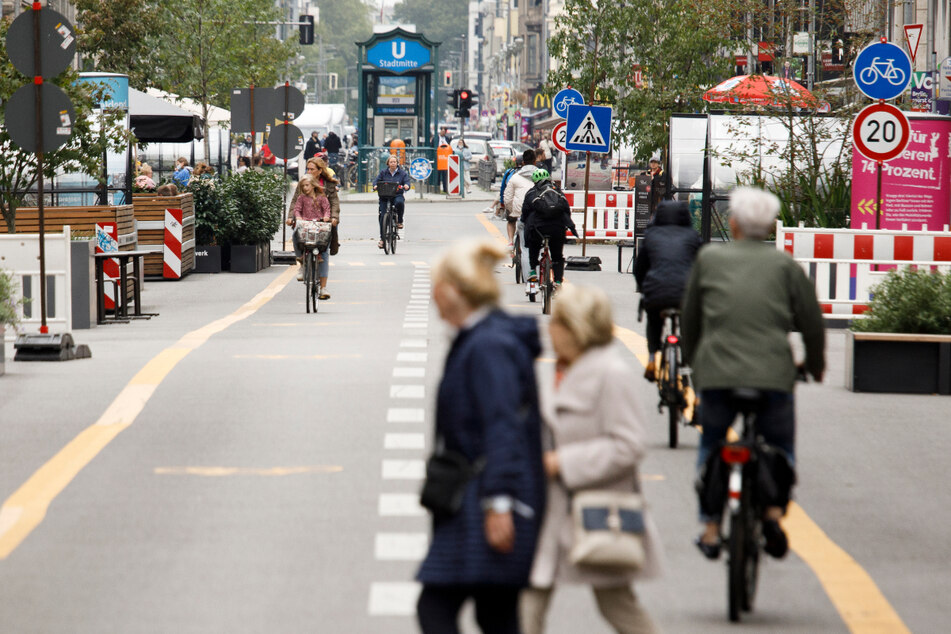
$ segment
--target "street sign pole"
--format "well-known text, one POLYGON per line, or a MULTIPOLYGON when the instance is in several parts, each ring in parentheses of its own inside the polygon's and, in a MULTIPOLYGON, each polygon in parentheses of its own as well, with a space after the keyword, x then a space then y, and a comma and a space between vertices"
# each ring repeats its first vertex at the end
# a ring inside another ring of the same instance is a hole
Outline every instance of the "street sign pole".
POLYGON ((587 220, 589 182, 590 162, 590 151, 586 151, 586 160, 584 184, 584 196, 583 219, 582 242, 582 257, 586 255, 587 220))
MULTIPOLYGON (((281 250, 286 249, 287 193, 287 187, 288 139, 287 129, 286 128, 283 135, 283 153, 285 158, 283 160, 283 167, 284 185, 283 189, 284 195, 282 231, 282 241, 281 250)), ((288 125, 289 121, 287 117, 289 109, 289 81, 286 80, 284 94, 284 125, 288 125)), ((300 167, 298 164, 298 178, 300 178, 300 167)))
POLYGON ((877 173, 876 206, 875 205, 876 213, 876 230, 880 229, 882 210, 881 206, 882 202, 882 173, 883 161, 880 160, 876 162, 877 164, 877 173))
POLYGON ((39 237, 40 275, 41 334, 48 334, 47 315, 47 289, 45 251, 44 175, 44 148, 42 106, 42 85, 43 79, 41 61, 40 34, 40 9, 36 4, 33 9, 34 73, 35 104, 37 161, 38 177, 37 182, 39 237))

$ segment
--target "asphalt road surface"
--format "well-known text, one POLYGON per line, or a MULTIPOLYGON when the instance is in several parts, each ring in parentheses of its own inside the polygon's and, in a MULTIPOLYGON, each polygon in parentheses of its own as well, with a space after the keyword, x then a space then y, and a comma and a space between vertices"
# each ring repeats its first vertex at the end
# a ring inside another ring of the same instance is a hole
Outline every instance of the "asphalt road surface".
MULTIPOLYGON (((341 252, 332 261, 328 300, 317 315, 306 315, 302 287, 288 266, 275 266, 256 274, 192 275, 181 281, 147 283, 143 302, 158 318, 73 333, 78 342, 90 345, 94 359, 64 363, 11 363, 0 385, 0 633, 414 633, 415 570, 428 542, 428 520, 415 501, 431 434, 434 395, 449 337, 430 300, 429 266, 438 252, 463 236, 496 236, 505 226, 481 214, 484 202, 424 203, 411 201, 396 256, 377 250, 375 204, 344 203, 341 252)), ((856 395, 843 388, 844 336, 833 331, 828 344, 829 371, 825 383, 798 387, 798 501, 786 521, 794 551, 783 562, 765 561, 754 612, 742 624, 743 632, 946 632, 951 587, 949 425, 948 400, 938 396, 856 395)), ((666 448, 666 418, 656 410, 657 392, 643 380, 634 386, 647 416, 651 451, 642 469, 646 494, 666 548, 666 576, 635 589, 663 632, 733 632, 726 618, 726 565, 703 560, 691 542, 698 530, 692 485, 697 433, 684 429, 680 449, 666 448)), ((616 272, 616 248, 595 245, 587 250, 605 262, 601 272, 568 272, 570 282, 603 286, 613 298, 619 345, 639 374, 644 358, 643 323, 637 323, 633 278, 616 272)), ((609 633, 587 589, 565 587, 555 595, 549 627, 553 634, 609 633)), ((506 310, 540 316, 540 304, 529 304, 508 267, 498 267, 506 310)), ((553 368, 549 351, 539 363, 539 379, 548 390, 553 368)), ((463 630, 476 631, 467 612, 463 630)))

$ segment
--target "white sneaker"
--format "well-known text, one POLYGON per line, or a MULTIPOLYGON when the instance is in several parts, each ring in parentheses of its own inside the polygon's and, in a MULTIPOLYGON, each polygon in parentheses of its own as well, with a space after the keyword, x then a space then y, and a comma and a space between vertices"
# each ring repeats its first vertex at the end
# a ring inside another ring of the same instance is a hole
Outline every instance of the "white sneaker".
POLYGON ((302 270, 298 273, 297 277, 297 281, 304 281, 304 274, 302 270))

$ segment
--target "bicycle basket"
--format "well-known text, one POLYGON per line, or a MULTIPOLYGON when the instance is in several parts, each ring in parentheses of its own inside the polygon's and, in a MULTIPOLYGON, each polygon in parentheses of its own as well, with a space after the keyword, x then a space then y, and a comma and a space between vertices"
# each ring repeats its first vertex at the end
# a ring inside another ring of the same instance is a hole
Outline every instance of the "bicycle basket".
POLYGON ((389 198, 396 197, 400 192, 400 188, 399 183, 382 181, 377 186, 378 195, 383 198, 389 198))
POLYGON ((328 222, 298 220, 296 229, 300 243, 307 247, 313 247, 320 251, 325 249, 329 244, 331 236, 332 225, 328 222))

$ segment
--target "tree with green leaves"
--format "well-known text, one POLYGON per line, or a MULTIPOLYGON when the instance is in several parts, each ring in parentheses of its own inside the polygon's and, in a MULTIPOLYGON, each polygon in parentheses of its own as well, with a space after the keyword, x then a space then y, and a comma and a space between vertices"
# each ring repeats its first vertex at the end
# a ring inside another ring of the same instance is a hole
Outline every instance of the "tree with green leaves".
MULTIPOLYGON (((80 173, 90 175, 102 174, 103 155, 107 150, 120 151, 126 147, 128 137, 120 123, 120 119, 125 114, 107 113, 101 118, 93 116, 94 106, 101 97, 101 90, 79 82, 77 73, 69 69, 51 81, 65 91, 72 102, 75 113, 70 140, 56 151, 44 153, 43 177, 50 180, 56 175, 80 173)), ((31 196, 39 175, 36 153, 21 150, 10 138, 7 128, 18 123, 6 121, 5 111, 0 122, 0 210, 8 233, 15 233, 16 211, 31 196)), ((17 89, 33 81, 15 70, 4 47, 0 49, 0 101, 6 102, 17 89)), ((0 41, 5 41, 10 22, 0 19, 0 41)))
MULTIPOLYGON (((323 73, 338 73, 338 90, 326 92, 325 102, 342 103, 346 101, 343 91, 348 84, 348 70, 357 68, 359 51, 355 43, 369 38, 372 33, 372 27, 366 5, 360 0, 318 0, 319 13, 319 21, 316 26, 316 37, 315 44, 301 47, 304 57, 303 68, 318 70, 323 73), (320 59, 322 49, 324 59, 320 59)), ((319 76, 318 79, 325 87, 328 83, 325 76, 319 76)), ((354 77, 354 82, 358 82, 358 77, 354 77)))
POLYGON ((118 2, 111 0, 75 0, 79 30, 78 50, 83 53, 83 70, 120 73, 128 75, 131 85, 142 88, 151 85, 154 72, 154 52, 170 41, 174 43, 173 26, 163 19, 156 0, 125 0, 118 2))
POLYGON ((293 36, 284 42, 274 39, 274 26, 266 24, 283 18, 272 0, 242 0, 238 11, 233 0, 160 0, 164 22, 175 25, 174 39, 156 51, 154 85, 163 90, 196 100, 201 104, 204 121, 205 153, 210 156, 208 121, 209 106, 214 105, 229 108, 231 89, 253 85, 271 87, 289 76, 299 48, 297 30, 289 29, 293 36))
POLYGON ((671 0, 664 2, 649 0, 625 0, 609 3, 596 0, 565 0, 564 13, 555 18, 555 32, 547 45, 557 68, 549 73, 547 84, 550 95, 567 86, 577 89, 591 102, 614 105, 613 135, 617 142, 633 145, 636 159, 645 160, 667 144, 667 126, 671 113, 705 110, 702 92, 731 74, 732 60, 722 52, 732 49, 729 27, 730 10, 736 7, 736 0, 671 0), (640 70, 643 81, 639 84, 635 82, 635 70, 640 70))

